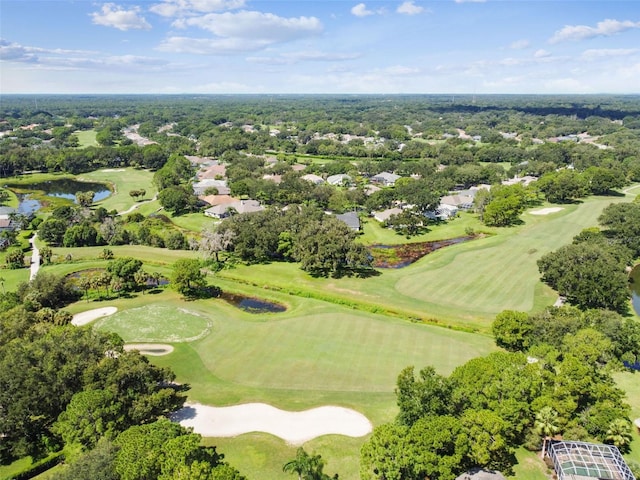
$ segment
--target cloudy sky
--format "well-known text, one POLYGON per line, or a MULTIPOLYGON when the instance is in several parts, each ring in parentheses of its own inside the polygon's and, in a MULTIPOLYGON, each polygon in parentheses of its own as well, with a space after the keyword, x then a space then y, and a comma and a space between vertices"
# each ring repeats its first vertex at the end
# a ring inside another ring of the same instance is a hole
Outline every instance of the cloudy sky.
POLYGON ((0 93, 473 93, 640 93, 640 0, 435 0, 348 1, 344 0, 116 0, 109 2, 86 0, 0 0, 0 93))

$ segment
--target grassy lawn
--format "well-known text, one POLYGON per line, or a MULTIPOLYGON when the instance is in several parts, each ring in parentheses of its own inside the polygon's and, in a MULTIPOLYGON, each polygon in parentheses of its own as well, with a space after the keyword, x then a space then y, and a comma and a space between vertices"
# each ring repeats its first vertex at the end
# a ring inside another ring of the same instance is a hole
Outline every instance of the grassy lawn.
POLYGON ((427 233, 408 238, 403 235, 396 233, 393 229, 385 228, 377 221, 370 217, 366 218, 362 221, 363 233, 359 238, 360 242, 366 245, 378 244, 391 245, 439 240, 453 238, 467 235, 468 229, 478 232, 495 233, 496 229, 484 226, 474 214, 461 212, 459 216, 449 221, 435 224, 429 224, 427 233))
MULTIPOLYGON (((149 358, 155 364, 169 367, 177 374, 177 382, 190 384, 189 400, 218 406, 260 401, 288 410, 300 410, 323 405, 338 405, 352 408, 366 415, 375 426, 392 420, 397 412, 394 391, 397 375, 404 367, 433 365, 439 373, 447 375, 457 366, 496 349, 487 333, 494 315, 506 308, 532 312, 554 303, 555 294, 540 283, 536 262, 542 255, 565 244, 585 227, 594 226, 603 207, 621 198, 595 197, 575 205, 562 205, 563 211, 545 216, 523 215, 524 224, 510 229, 495 229, 486 237, 441 249, 406 268, 384 270, 369 279, 350 278, 332 279, 312 278, 293 264, 241 266, 210 276, 210 282, 230 291, 271 300, 287 306, 286 313, 251 315, 218 298, 186 302, 170 289, 158 289, 155 294, 138 294, 106 301, 79 301, 67 308, 72 313, 105 306, 117 306, 118 313, 96 321, 95 328, 118 332, 126 341, 169 342, 176 348, 170 355, 149 358), (426 324, 419 320, 474 329, 476 334, 426 324)), ((221 452, 249 478, 283 479, 282 465, 295 456, 295 448, 268 434, 253 433, 227 439, 206 439, 206 443, 218 445, 221 452)), ((305 443, 306 450, 321 453, 326 462, 326 472, 347 480, 358 479, 359 449, 366 439, 332 435, 305 443)), ((93 181, 112 181, 117 193, 100 203, 106 208, 124 211, 136 202, 127 194, 130 189, 146 188, 147 199, 152 197, 151 172, 129 169, 123 172, 98 171, 81 177, 93 181)), ((129 256, 143 260, 146 270, 170 275, 172 262, 180 258, 194 258, 198 253, 132 245, 109 247, 117 258, 129 256)), ((104 247, 53 248, 54 258, 62 259, 71 254, 71 261, 44 266, 43 270, 62 275, 90 268, 103 268, 106 262, 98 258, 104 247)), ((471 214, 465 214, 410 241, 436 240, 464 235, 467 229, 486 231, 471 214)), ((546 471, 534 453, 521 450, 515 479, 543 480, 546 471)), ((362 243, 404 243, 408 240, 371 222, 366 222, 362 243)), ((640 382, 631 374, 620 374, 616 381, 627 391, 635 417, 640 417, 640 382)), ((172 219, 181 228, 199 232, 207 218, 195 214, 172 219)), ((25 271, 0 271, 8 291, 29 273, 25 271)), ((631 458, 638 461, 640 440, 637 434, 631 458)), ((156 201, 139 207, 145 214, 158 208, 156 201)))
MULTIPOLYGON (((185 302, 172 290, 163 290, 156 295, 138 295, 132 298, 106 302, 78 302, 69 309, 76 312, 109 305, 118 306, 119 313, 98 321, 95 326, 117 331, 128 340, 167 341, 168 336, 178 333, 186 337, 208 328, 209 334, 191 343, 174 343, 175 350, 170 355, 150 358, 155 364, 171 367, 176 373, 178 382, 190 384, 189 400, 215 405, 229 405, 248 402, 264 402, 289 410, 300 410, 328 404, 353 408, 363 413, 376 425, 393 420, 397 412, 393 391, 397 375, 406 365, 415 365, 417 369, 433 364, 440 373, 447 374, 458 365, 495 349, 490 338, 365 313, 313 299, 296 297, 270 291, 265 297, 288 306, 287 312, 275 314, 249 314, 220 299, 185 302)), ((207 439, 207 443, 216 444, 229 460, 250 478, 282 479, 281 465, 295 455, 295 449, 279 439, 266 434, 252 433, 229 439, 207 439)), ((357 479, 359 448, 367 438, 352 438, 335 435, 318 438, 305 445, 308 450, 319 451, 327 462, 327 471, 340 473, 342 479, 357 479)), ((245 285, 240 289, 249 294, 264 297, 259 289, 245 285)))
MULTIPOLYGON (((103 169, 80 175, 77 179, 88 181, 110 183, 114 188, 114 193, 104 200, 95 204, 103 207, 109 211, 114 210, 121 212, 126 211, 138 202, 129 195, 129 191, 139 189, 146 189, 146 194, 143 200, 151 200, 158 191, 152 183, 153 176, 153 172, 146 170, 130 168, 124 169, 103 169)), ((159 204, 155 203, 155 209, 159 208, 159 204)))
MULTIPOLYGON (((404 268, 380 270, 380 275, 364 280, 356 278, 326 279, 311 278, 292 264, 259 265, 221 272, 221 277, 287 291, 321 292, 339 299, 354 301, 398 312, 424 320, 434 320, 487 332, 491 321, 504 308, 534 313, 555 302, 556 294, 540 282, 536 261, 544 254, 566 244, 584 228, 597 225, 597 219, 603 208, 621 198, 609 197, 593 197, 581 203, 561 206, 562 211, 548 215, 534 215, 527 213, 523 215, 524 223, 516 227, 493 230, 499 234, 444 248, 433 252, 414 264, 404 268)), ((454 220, 449 232, 455 234, 454 220)), ((462 217, 462 222, 473 221, 462 217)))
POLYGON ((514 468, 514 475, 509 477, 518 480, 548 480, 551 476, 547 474, 548 470, 545 463, 543 462, 538 453, 529 451, 523 448, 519 448, 516 452, 516 457, 519 463, 514 468))
MULTIPOLYGON (((614 377, 618 386, 626 392, 626 401, 631 407, 631 421, 640 418, 640 372, 625 372, 623 373, 616 373, 614 377)), ((640 434, 637 428, 633 426, 633 441, 631 447, 631 452, 624 457, 628 460, 631 460, 640 463, 640 434)))
POLYGON ((79 144, 79 148, 84 148, 94 146, 98 146, 98 142, 96 140, 96 132, 95 128, 90 130, 86 130, 78 131, 74 132, 74 136, 78 137, 79 144))
POLYGON ((195 340, 208 334, 211 326, 210 320, 184 308, 177 308, 164 304, 155 304, 129 309, 96 321, 94 328, 108 332, 115 332, 128 342, 183 342, 195 340))

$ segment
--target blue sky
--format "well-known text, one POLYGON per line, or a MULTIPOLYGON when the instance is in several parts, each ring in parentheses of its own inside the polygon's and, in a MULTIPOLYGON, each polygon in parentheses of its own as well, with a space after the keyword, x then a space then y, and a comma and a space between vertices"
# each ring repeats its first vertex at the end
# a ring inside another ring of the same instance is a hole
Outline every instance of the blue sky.
POLYGON ((0 0, 0 93, 473 93, 640 93, 640 0, 615 1, 493 0, 382 1, 308 0, 149 0, 104 2, 88 0, 0 0))

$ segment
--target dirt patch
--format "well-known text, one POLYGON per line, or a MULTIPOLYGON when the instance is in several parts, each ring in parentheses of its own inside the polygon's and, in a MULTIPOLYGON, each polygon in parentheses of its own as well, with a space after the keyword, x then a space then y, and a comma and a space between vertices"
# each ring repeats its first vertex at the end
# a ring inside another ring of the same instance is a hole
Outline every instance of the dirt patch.
POLYGON ((166 355, 172 353, 175 347, 167 344, 141 343, 137 343, 135 344, 127 344, 123 347, 125 351, 131 351, 135 350, 139 351, 142 355, 159 356, 166 355))
POLYGON ((106 316, 111 315, 117 312, 117 307, 106 307, 87 311, 74 315, 71 323, 76 326, 81 326, 89 323, 95 320, 106 316))
POLYGON ((530 211, 529 213, 533 215, 546 215, 558 212, 564 209, 561 207, 548 207, 550 208, 546 208, 538 210, 530 211))
POLYGON ((171 419, 186 427, 192 427, 195 433, 208 437, 232 437, 251 432, 264 432, 277 436, 290 444, 299 445, 322 435, 337 434, 353 437, 360 437, 372 432, 372 424, 365 416, 353 410, 335 406, 325 406, 299 412, 292 412, 281 410, 269 405, 260 403, 250 403, 227 407, 216 407, 199 404, 188 404, 173 415, 171 419))

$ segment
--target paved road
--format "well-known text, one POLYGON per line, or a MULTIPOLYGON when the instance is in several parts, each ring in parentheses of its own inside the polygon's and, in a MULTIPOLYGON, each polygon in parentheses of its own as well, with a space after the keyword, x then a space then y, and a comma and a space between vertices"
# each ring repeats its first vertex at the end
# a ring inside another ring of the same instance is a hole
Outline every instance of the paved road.
POLYGON ((30 275, 30 280, 33 280, 37 274, 40 267, 40 254, 39 250, 36 246, 35 241, 37 237, 37 234, 34 234, 32 238, 28 241, 31 245, 33 250, 31 258, 30 275))

